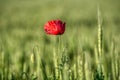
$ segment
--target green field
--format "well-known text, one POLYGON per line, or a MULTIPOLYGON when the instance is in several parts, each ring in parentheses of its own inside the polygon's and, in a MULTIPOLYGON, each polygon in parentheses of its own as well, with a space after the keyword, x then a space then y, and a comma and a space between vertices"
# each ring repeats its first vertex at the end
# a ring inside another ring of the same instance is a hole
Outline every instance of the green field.
POLYGON ((120 80, 120 29, 120 0, 0 0, 0 80, 120 80), (66 30, 64 34, 60 36, 48 35, 44 32, 44 25, 48 20, 59 19, 66 22, 66 30), (99 12, 97 11, 99 6, 99 12), (101 23, 98 23, 100 19, 101 23))

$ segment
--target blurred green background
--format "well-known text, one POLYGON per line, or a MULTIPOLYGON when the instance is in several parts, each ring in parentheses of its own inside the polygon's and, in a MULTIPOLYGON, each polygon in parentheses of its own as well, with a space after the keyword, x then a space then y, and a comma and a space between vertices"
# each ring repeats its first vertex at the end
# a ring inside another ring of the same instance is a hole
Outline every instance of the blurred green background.
POLYGON ((65 33, 61 36, 62 47, 67 47, 68 54, 71 59, 72 60, 73 60, 78 48, 87 51, 92 54, 94 52, 94 48, 97 43, 97 29, 98 25, 97 20, 97 8, 99 4, 99 6, 102 18, 103 23, 102 25, 103 29, 105 52, 108 53, 110 52, 110 42, 113 38, 117 37, 116 41, 118 42, 118 45, 120 45, 120 16, 120 0, 0 0, 0 54, 1 56, 3 52, 5 56, 6 54, 5 61, 9 60, 10 65, 9 65, 14 71, 19 70, 19 67, 21 59, 24 55, 26 57, 26 61, 30 56, 32 52, 33 54, 33 48, 37 45, 38 45, 40 49, 41 56, 49 65, 51 64, 49 64, 53 57, 51 57, 55 47, 55 36, 46 35, 43 28, 45 23, 49 20, 56 19, 60 19, 65 22, 66 22, 66 29, 65 33))

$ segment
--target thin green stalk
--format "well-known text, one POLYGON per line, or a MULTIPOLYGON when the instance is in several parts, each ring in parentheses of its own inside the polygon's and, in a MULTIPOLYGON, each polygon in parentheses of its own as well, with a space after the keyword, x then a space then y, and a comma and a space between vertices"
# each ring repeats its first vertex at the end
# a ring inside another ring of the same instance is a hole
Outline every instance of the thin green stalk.
POLYGON ((56 36, 56 41, 55 45, 56 49, 55 47, 53 54, 54 58, 53 62, 54 60, 55 73, 55 79, 61 79, 62 77, 62 75, 60 73, 59 66, 58 65, 60 61, 61 55, 62 57, 61 50, 61 36, 56 36))
POLYGON ((120 51, 118 54, 118 78, 120 78, 120 59, 119 61, 120 57, 120 51))
POLYGON ((4 62, 4 53, 2 51, 1 55, 2 54, 1 58, 2 56, 2 80, 4 79, 4 69, 5 71, 4 62))
POLYGON ((35 66, 36 68, 35 62, 36 62, 35 58, 36 60, 35 55, 33 52, 30 56, 30 67, 31 73, 34 73, 36 70, 35 66))
MULTIPOLYGON (((36 73, 38 77, 38 79, 42 79, 41 70, 41 65, 40 67, 41 63, 41 58, 40 53, 39 46, 35 46, 34 49, 34 55, 35 53, 37 67, 36 68, 36 73)), ((43 75, 44 75, 44 74, 43 73, 43 75)))
POLYGON ((100 66, 102 66, 101 62, 102 54, 102 39, 103 35, 102 32, 102 28, 101 24, 102 24, 100 11, 98 6, 98 52, 99 56, 100 66))
POLYGON ((62 44, 61 39, 61 35, 59 35, 58 38, 58 55, 60 59, 62 55, 62 46, 61 42, 62 44))
POLYGON ((35 74, 36 76, 37 68, 37 57, 38 59, 36 51, 36 45, 33 49, 33 51, 30 56, 30 63, 31 67, 30 65, 31 69, 31 73, 35 74))
POLYGON ((99 61, 99 56, 97 48, 97 47, 96 45, 94 49, 95 57, 95 62, 96 66, 95 67, 99 68, 100 67, 99 64, 100 64, 99 61))
POLYGON ((103 61, 105 61, 105 54, 103 54, 103 32, 102 21, 101 17, 102 19, 101 15, 100 10, 98 5, 98 12, 97 10, 98 16, 98 50, 99 58, 98 56, 99 60, 99 64, 97 65, 99 65, 98 70, 101 72, 99 73, 103 73, 105 75, 105 80, 108 78, 106 76, 107 76, 106 73, 105 68, 105 64, 103 64, 103 61))
POLYGON ((119 78, 119 68, 120 70, 119 65, 119 56, 118 49, 115 56, 116 56, 116 79, 118 80, 119 78))
POLYGON ((112 47, 111 51, 112 49, 111 53, 112 65, 112 76, 113 80, 116 80, 115 76, 116 78, 116 76, 115 63, 115 44, 113 40, 111 47, 112 47))
POLYGON ((54 63, 55 74, 55 79, 58 79, 59 78, 58 65, 58 58, 56 54, 56 50, 54 48, 53 55, 54 59, 53 57, 54 61, 53 59, 54 63))
POLYGON ((86 75, 85 66, 85 53, 83 51, 82 55, 83 59, 82 57, 82 66, 83 78, 82 80, 86 80, 86 76, 84 75, 86 75))
MULTIPOLYGON (((59 65, 61 61, 60 60, 62 57, 62 46, 61 37, 63 36, 59 35, 58 38, 58 53, 57 51, 58 57, 58 63, 59 65)), ((60 80, 63 79, 64 79, 63 70, 60 71, 59 67, 58 65, 58 70, 59 68, 58 73, 60 80)), ((62 65, 62 67, 63 67, 63 66, 62 65)))
POLYGON ((91 74, 92 73, 91 70, 91 59, 89 53, 85 53, 85 71, 86 75, 85 73, 86 79, 87 80, 91 80, 92 79, 91 74))
POLYGON ((82 68, 81 64, 81 60, 82 62, 80 54, 78 52, 77 61, 77 75, 78 79, 82 77, 81 74, 82 70, 81 72, 81 66, 82 68))

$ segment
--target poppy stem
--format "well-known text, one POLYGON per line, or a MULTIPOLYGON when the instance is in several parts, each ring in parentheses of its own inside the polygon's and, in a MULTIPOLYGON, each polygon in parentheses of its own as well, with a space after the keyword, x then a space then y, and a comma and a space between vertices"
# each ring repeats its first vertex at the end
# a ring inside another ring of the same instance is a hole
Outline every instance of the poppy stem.
MULTIPOLYGON (((58 62, 60 62, 60 59, 62 55, 61 52, 61 35, 59 35, 58 38, 58 57, 59 61, 58 62)), ((62 75, 61 74, 60 68, 58 71, 59 78, 60 80, 62 75)), ((58 63, 58 64, 59 64, 60 63, 58 63)))
POLYGON ((56 79, 60 79, 60 76, 59 65, 61 54, 61 36, 56 36, 56 41, 55 45, 56 49, 56 52, 54 52, 54 60, 55 64, 54 64, 56 69, 55 70, 55 75, 56 79))
POLYGON ((61 57, 61 34, 59 37, 59 53, 61 57))

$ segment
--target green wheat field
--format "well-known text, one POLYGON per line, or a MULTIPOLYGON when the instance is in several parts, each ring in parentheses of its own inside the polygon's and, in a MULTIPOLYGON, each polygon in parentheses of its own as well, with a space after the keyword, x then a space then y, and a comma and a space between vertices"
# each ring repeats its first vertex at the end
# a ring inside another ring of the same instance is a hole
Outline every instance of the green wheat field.
POLYGON ((0 80, 120 80, 120 0, 0 0, 0 80), (44 32, 44 25, 47 21, 51 20, 55 20, 59 19, 66 23, 66 29, 64 35, 49 35, 44 32))

